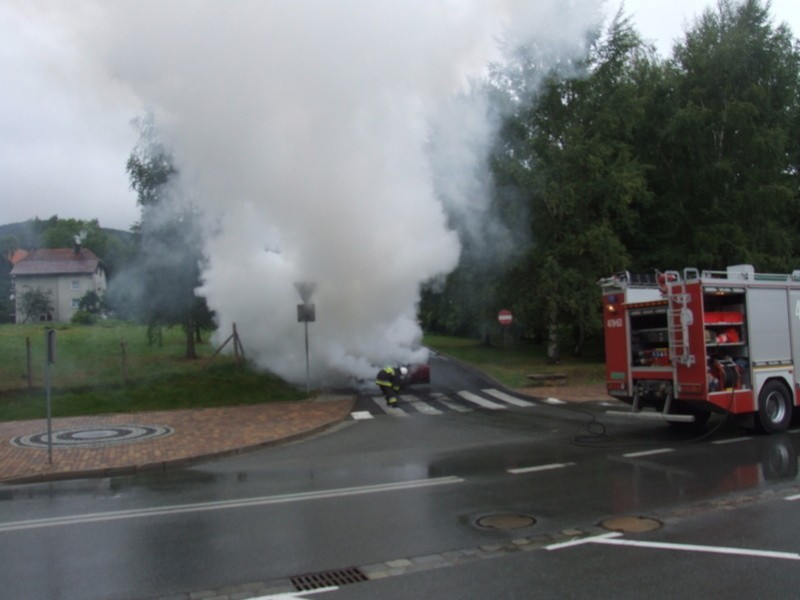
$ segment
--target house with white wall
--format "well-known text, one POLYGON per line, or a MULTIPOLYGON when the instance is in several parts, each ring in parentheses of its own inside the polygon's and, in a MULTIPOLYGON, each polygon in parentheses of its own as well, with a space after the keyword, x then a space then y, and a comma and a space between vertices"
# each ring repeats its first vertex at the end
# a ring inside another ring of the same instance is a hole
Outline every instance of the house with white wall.
POLYGON ((19 300, 27 289, 40 289, 50 293, 54 308, 53 313, 40 315, 33 320, 44 321, 69 322, 78 309, 81 298, 89 291, 93 291, 102 296, 106 290, 106 275, 105 268, 99 258, 91 251, 76 243, 73 248, 42 249, 32 250, 23 258, 15 263, 10 273, 16 301, 16 323, 24 322, 26 315, 21 313, 19 300))

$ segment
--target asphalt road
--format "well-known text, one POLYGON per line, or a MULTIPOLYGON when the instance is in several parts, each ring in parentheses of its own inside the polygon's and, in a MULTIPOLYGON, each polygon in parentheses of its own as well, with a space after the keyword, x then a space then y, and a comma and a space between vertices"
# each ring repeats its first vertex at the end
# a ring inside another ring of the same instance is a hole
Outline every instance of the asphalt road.
POLYGON ((436 360, 432 385, 409 391, 397 412, 382 409, 376 391, 360 396, 352 420, 313 438, 167 473, 118 478, 0 487, 0 598, 119 599, 202 596, 203 590, 229 598, 248 581, 284 585, 294 576, 323 572, 336 577, 352 565, 376 579, 359 583, 336 583, 298 596, 320 598, 487 598, 639 597, 793 597, 798 581, 800 489, 797 482, 799 433, 749 438, 724 422, 705 439, 658 424, 618 422, 605 417, 603 404, 559 405, 512 396, 484 378, 448 361, 436 360), (622 533, 609 538, 608 519, 626 516, 622 533), (638 531, 640 524, 655 524, 651 531, 638 531))

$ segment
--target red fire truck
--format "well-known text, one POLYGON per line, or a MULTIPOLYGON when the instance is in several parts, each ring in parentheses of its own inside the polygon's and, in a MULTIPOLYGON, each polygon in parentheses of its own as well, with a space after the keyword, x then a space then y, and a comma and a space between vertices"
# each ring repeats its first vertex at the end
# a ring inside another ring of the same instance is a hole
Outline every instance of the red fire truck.
POLYGON ((606 383, 609 394, 632 405, 629 415, 667 421, 704 423, 713 411, 737 415, 743 427, 773 433, 785 430, 793 419, 800 393, 800 270, 788 275, 758 274, 751 265, 737 265, 722 271, 699 271, 693 268, 644 276, 621 273, 601 280, 606 358, 606 383))

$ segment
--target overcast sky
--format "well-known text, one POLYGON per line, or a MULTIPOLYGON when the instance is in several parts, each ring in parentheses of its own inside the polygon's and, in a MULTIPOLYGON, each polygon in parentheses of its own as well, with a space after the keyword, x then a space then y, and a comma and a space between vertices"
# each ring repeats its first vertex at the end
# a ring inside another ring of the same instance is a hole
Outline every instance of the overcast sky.
MULTIPOLYGON (((45 219, 55 214, 62 218, 99 219, 101 226, 127 229, 138 219, 139 213, 125 170, 125 162, 137 138, 130 121, 140 114, 146 101, 135 96, 127 87, 100 71, 100 67, 78 59, 78 52, 69 41, 89 11, 85 3, 75 1, 75 26, 62 28, 63 23, 54 24, 48 1, 0 0, 0 175, 0 224, 22 221, 35 217, 45 219)), ((667 55, 675 40, 709 2, 694 0, 625 0, 626 9, 645 38, 654 41, 662 55, 667 55)), ((772 0, 772 12, 776 20, 788 22, 796 36, 800 34, 800 0, 772 0)), ((608 11, 613 12, 620 6, 620 0, 608 0, 608 11)), ((235 10, 236 2, 230 2, 231 10, 235 10)))

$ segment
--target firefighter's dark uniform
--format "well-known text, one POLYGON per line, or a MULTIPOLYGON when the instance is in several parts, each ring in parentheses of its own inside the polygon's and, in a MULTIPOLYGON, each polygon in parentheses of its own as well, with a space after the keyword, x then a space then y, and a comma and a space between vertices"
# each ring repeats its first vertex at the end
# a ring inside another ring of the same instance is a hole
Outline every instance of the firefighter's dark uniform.
POLYGON ((398 368, 394 368, 389 365, 380 370, 376 378, 376 383, 379 387, 384 395, 388 406, 392 406, 398 403, 397 395, 400 389, 401 375, 398 368))

